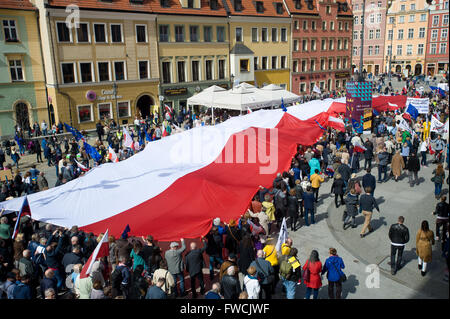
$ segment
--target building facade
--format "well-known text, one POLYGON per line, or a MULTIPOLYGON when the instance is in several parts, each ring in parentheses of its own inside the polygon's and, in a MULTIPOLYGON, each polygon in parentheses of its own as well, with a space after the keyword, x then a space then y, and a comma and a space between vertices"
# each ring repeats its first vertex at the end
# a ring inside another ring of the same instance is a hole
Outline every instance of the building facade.
POLYGON ((122 124, 133 122, 135 116, 146 116, 159 106, 158 92, 159 78, 159 71, 157 59, 156 18, 151 12, 151 8, 145 4, 134 4, 127 0, 121 0, 113 2, 101 1, 90 3, 85 1, 51 0, 36 0, 35 5, 39 9, 41 37, 47 78, 48 98, 55 112, 54 122, 66 122, 79 129, 92 129, 99 120, 113 120, 117 123, 122 124), (66 6, 76 4, 80 11, 75 13, 80 17, 76 22, 66 10, 66 6))
POLYGON ((449 71, 449 0, 435 0, 435 4, 429 7, 430 13, 428 24, 428 34, 426 46, 426 75, 433 75, 445 73, 449 71))
POLYGON ((260 1, 242 0, 223 0, 229 16, 230 54, 230 68, 234 81, 245 82, 261 87, 270 84, 276 84, 288 90, 291 90, 290 79, 290 43, 291 19, 282 1, 278 0, 273 1, 267 0, 260 1))
POLYGON ((164 104, 179 110, 187 106, 187 99, 195 94, 212 85, 217 85, 226 88, 230 87, 229 56, 229 40, 227 20, 227 13, 222 3, 218 1, 181 0, 179 1, 168 1, 152 2, 153 12, 157 14, 158 50, 158 59, 161 80, 160 91, 160 97, 164 104))
POLYGON ((321 92, 329 92, 342 90, 351 76, 351 51, 352 41, 351 36, 353 20, 350 6, 345 2, 337 2, 330 0, 284 0, 292 17, 292 92, 301 95, 312 93, 315 85, 320 88, 321 92))
POLYGON ((425 58, 429 12, 425 0, 402 0, 400 1, 392 1, 388 2, 386 33, 385 34, 385 56, 387 57, 384 62, 386 72, 390 71, 394 73, 408 75, 421 75, 425 70, 425 58))
POLYGON ((354 21, 353 28, 353 38, 352 67, 354 72, 360 69, 361 48, 363 32, 362 27, 364 21, 364 37, 363 60, 363 69, 369 74, 377 75, 384 72, 383 68, 385 55, 384 54, 386 20, 387 0, 353 0, 352 8, 354 21), (365 3, 364 16, 363 13, 364 1, 365 3))
POLYGON ((45 86, 45 81, 37 22, 37 13, 35 9, 27 0, 19 1, 5 0, 0 3, 0 21, 1 25, 0 36, 0 136, 14 136, 16 127, 26 131, 36 122, 41 123, 44 119, 48 124, 48 107, 45 86))

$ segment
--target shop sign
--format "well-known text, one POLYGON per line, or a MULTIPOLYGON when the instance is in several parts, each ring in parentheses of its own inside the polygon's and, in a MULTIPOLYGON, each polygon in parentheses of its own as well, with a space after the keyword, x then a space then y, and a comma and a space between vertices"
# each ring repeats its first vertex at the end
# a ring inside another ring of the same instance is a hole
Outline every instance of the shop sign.
POLYGON ((172 89, 165 89, 164 91, 164 95, 167 96, 171 96, 182 95, 187 94, 187 88, 174 88, 172 89))
POLYGON ((350 75, 350 73, 348 72, 336 72, 335 74, 335 78, 342 78, 349 77, 350 75))
POLYGON ((101 96, 97 96, 97 101, 113 100, 117 98, 118 99, 120 99, 124 97, 120 95, 114 95, 114 90, 107 90, 103 89, 102 91, 101 89, 101 96))

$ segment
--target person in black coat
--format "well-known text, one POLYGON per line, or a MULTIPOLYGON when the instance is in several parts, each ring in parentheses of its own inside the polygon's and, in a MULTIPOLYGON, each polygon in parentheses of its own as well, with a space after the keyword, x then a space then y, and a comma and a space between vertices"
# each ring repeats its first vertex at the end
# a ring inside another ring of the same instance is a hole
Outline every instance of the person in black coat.
POLYGON ((412 153, 408 160, 406 165, 408 170, 409 180, 410 185, 412 188, 415 184, 419 185, 418 174, 419 169, 420 171, 420 162, 418 158, 415 153, 412 153), (414 176, 414 182, 413 179, 413 174, 414 176))
POLYGON ((371 141, 369 140, 367 140, 364 144, 364 145, 366 148, 366 150, 364 152, 365 163, 364 164, 364 169, 370 168, 372 167, 373 151, 373 145, 371 141))
POLYGON ((83 258, 80 252, 80 246, 76 245, 72 247, 72 252, 69 252, 65 254, 62 260, 62 264, 67 274, 67 265, 83 264, 83 258))
POLYGON ((40 285, 40 290, 41 296, 43 299, 45 295, 45 291, 50 288, 52 288, 56 293, 57 291, 57 280, 56 280, 54 271, 51 269, 47 269, 45 272, 44 278, 41 280, 40 285))
POLYGON ((222 277, 221 286, 221 293, 224 297, 224 299, 238 299, 241 291, 240 283, 238 279, 235 277, 235 271, 236 271, 234 267, 229 267, 227 270, 227 274, 222 277))
POLYGON ((299 209, 299 202, 296 196, 296 189, 292 187, 287 198, 287 213, 290 218, 291 222, 291 230, 294 231, 296 230, 296 225, 298 217, 299 209))
POLYGON ((34 151, 36 154, 36 161, 39 163, 43 163, 42 156, 42 151, 41 146, 38 140, 35 140, 33 143, 33 147, 34 151))
POLYGON ((403 266, 401 265, 403 252, 406 244, 409 240, 409 232, 408 228, 404 224, 404 217, 399 215, 397 224, 391 225, 389 232, 389 238, 391 242, 391 260, 390 258, 391 266, 391 274, 395 275, 398 270, 403 266), (397 261, 395 260, 397 254, 397 261))
POLYGON ((345 185, 340 174, 338 173, 335 178, 332 185, 331 190, 330 192, 335 194, 335 205, 337 209, 339 206, 338 201, 338 197, 340 197, 341 205, 344 205, 344 191, 345 185))
POLYGON ((104 133, 103 126, 100 121, 96 124, 96 131, 98 135, 99 141, 102 142, 102 137, 104 133))
POLYGON ((57 280, 57 285, 58 289, 62 289, 64 285, 64 280, 61 269, 62 265, 61 261, 62 261, 64 249, 63 245, 66 236, 61 229, 56 229, 48 239, 47 243, 46 252, 46 261, 48 268, 54 270, 54 274, 57 280), (57 239, 57 242, 53 241, 57 239))
POLYGON ((245 234, 239 244, 239 249, 240 255, 238 261, 238 267, 240 272, 245 276, 247 275, 247 270, 250 265, 255 258, 255 254, 256 254, 253 241, 251 235, 252 234, 245 234))
POLYGON ((241 240, 241 233, 237 226, 236 222, 233 218, 226 229, 226 231, 225 248, 228 250, 228 254, 237 254, 238 245, 240 240, 241 240))
POLYGON ((186 269, 189 274, 191 282, 192 297, 197 299, 196 284, 196 279, 198 279, 200 284, 200 294, 205 294, 205 288, 202 269, 204 264, 203 256, 203 252, 207 249, 207 244, 206 240, 202 238, 202 240, 204 245, 202 249, 198 249, 196 243, 193 241, 190 245, 191 250, 187 253, 185 257, 186 269))
POLYGON ((351 188, 350 191, 345 199, 346 208, 344 212, 344 219, 343 228, 345 231, 346 227, 346 226, 350 224, 350 219, 353 221, 351 222, 352 228, 356 228, 356 217, 358 214, 358 212, 359 196, 354 188, 351 188))
POLYGON ((366 170, 366 174, 362 177, 362 185, 365 190, 366 187, 370 187, 372 192, 372 196, 374 196, 374 192, 376 187, 376 180, 375 176, 371 174, 371 169, 369 168, 366 170))
POLYGON ((209 261, 210 279, 212 280, 214 277, 214 264, 219 264, 220 266, 223 262, 222 253, 223 243, 222 238, 217 227, 214 225, 206 237, 208 243, 207 245, 206 252, 209 256, 209 261))
POLYGON ((342 175, 341 176, 344 182, 345 186, 346 188, 352 173, 351 168, 346 164, 345 163, 341 163, 341 165, 337 168, 337 172, 342 175))

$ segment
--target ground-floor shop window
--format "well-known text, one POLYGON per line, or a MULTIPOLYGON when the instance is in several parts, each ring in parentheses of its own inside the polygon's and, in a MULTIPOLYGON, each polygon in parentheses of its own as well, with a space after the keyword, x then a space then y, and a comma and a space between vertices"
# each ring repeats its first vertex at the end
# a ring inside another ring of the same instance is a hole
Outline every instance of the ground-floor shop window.
POLYGON ((130 102, 128 101, 120 101, 122 102, 118 102, 119 117, 130 117, 130 102))
POLYGON ((112 117, 112 110, 111 103, 99 103, 98 105, 99 119, 111 119, 112 117))
POLYGON ((93 105, 78 105, 77 108, 78 117, 79 123, 81 123, 93 121, 92 106, 93 105))

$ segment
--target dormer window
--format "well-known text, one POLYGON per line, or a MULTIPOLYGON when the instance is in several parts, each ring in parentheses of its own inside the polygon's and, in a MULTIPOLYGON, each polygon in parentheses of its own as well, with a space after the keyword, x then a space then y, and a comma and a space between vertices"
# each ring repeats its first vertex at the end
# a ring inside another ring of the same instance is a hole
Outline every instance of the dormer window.
POLYGON ((187 0, 187 7, 190 8, 194 8, 194 0, 187 0))
POLYGON ((242 11, 242 1, 240 0, 234 0, 235 7, 235 11, 239 12, 242 11))
POLYGON ((314 9, 313 2, 312 0, 306 0, 307 6, 309 10, 313 10, 314 9))
POLYGON ((169 0, 160 0, 160 4, 162 8, 168 8, 170 7, 169 0))
MULTIPOLYGON (((144 2, 144 0, 130 0, 130 3, 135 4, 143 4, 144 2)), ((111 2, 113 1, 108 1, 111 2)))
POLYGON ((276 3, 276 8, 277 14, 283 14, 283 4, 281 3, 276 3))
POLYGON ((257 13, 264 13, 264 6, 262 1, 256 1, 256 9, 257 13))
POLYGON ((295 0, 295 9, 301 9, 302 5, 301 7, 301 0, 295 0))
POLYGON ((213 10, 217 10, 218 8, 218 1, 216 0, 210 0, 210 9, 213 10))

